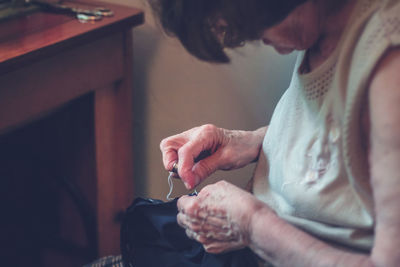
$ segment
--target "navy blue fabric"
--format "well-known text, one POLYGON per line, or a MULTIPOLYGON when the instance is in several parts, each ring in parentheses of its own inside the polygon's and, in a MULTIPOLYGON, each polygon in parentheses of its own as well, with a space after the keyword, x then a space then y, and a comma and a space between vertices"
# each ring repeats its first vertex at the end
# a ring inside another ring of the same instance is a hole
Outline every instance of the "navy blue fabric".
POLYGON ((159 200, 149 199, 137 198, 127 210, 121 229, 121 247, 122 255, 125 266, 134 267, 242 267, 258 267, 257 262, 253 253, 248 248, 221 254, 211 254, 206 252, 200 243, 188 238, 185 233, 184 229, 177 224, 176 216, 178 212, 177 207, 177 199, 170 202, 164 202, 159 200))

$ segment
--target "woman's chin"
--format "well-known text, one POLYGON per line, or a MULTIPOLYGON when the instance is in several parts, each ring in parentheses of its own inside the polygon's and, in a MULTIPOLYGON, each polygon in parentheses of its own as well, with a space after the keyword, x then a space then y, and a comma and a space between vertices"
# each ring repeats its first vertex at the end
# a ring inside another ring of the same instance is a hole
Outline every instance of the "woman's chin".
POLYGON ((291 53, 295 50, 294 49, 290 48, 274 47, 277 52, 282 55, 286 55, 291 53))

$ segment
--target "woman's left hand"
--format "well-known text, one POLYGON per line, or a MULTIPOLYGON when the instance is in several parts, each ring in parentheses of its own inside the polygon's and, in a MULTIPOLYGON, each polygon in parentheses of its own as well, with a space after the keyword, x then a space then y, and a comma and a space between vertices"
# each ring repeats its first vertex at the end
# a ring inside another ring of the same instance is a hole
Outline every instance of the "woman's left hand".
POLYGON ((178 201, 178 208, 179 212, 177 218, 180 225, 186 229, 186 233, 190 238, 194 239, 203 244, 206 251, 212 253, 219 253, 242 248, 248 246, 250 241, 250 227, 252 217, 260 207, 265 206, 251 194, 225 181, 220 181, 215 184, 204 187, 197 196, 183 196, 178 201))

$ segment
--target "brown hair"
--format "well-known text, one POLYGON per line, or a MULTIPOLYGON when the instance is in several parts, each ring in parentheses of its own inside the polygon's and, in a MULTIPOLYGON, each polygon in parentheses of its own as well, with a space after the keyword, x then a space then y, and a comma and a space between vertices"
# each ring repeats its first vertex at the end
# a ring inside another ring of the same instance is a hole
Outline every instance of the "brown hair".
POLYGON ((199 59, 211 62, 224 63, 229 62, 229 58, 223 50, 226 47, 233 48, 244 44, 244 42, 259 39, 263 30, 281 21, 295 8, 307 0, 149 0, 150 3, 165 31, 169 34, 177 37, 188 51, 199 59))

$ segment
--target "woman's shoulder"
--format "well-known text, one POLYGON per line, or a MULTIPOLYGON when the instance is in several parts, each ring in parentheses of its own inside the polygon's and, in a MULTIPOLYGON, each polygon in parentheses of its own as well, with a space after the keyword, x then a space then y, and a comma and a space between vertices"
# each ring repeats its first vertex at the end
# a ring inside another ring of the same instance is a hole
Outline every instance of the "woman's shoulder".
POLYGON ((369 76, 376 65, 389 49, 400 46, 400 0, 361 0, 365 3, 371 3, 364 10, 357 22, 348 36, 344 51, 347 56, 351 55, 351 75, 356 75, 358 77, 365 75, 369 76), (369 7, 369 11, 365 10, 369 7))
MULTIPOLYGON (((389 102, 395 100, 396 102, 396 106, 395 111, 399 110, 397 107, 398 105, 397 101, 400 96, 400 78, 399 74, 400 64, 400 47, 396 47, 389 50, 383 55, 376 67, 373 73, 371 78, 370 89, 370 99, 375 99, 378 103, 389 102), (393 96, 397 94, 397 98, 393 96)), ((400 111, 395 117, 400 117, 400 111)), ((384 104, 383 107, 387 107, 384 104)), ((393 114, 393 111, 390 112, 393 114)), ((387 113, 385 116, 387 117, 387 113)))
POLYGON ((400 0, 381 0, 379 7, 373 15, 368 22, 366 29, 370 29, 367 42, 370 43, 381 43, 383 42, 389 45, 400 45, 400 0))

